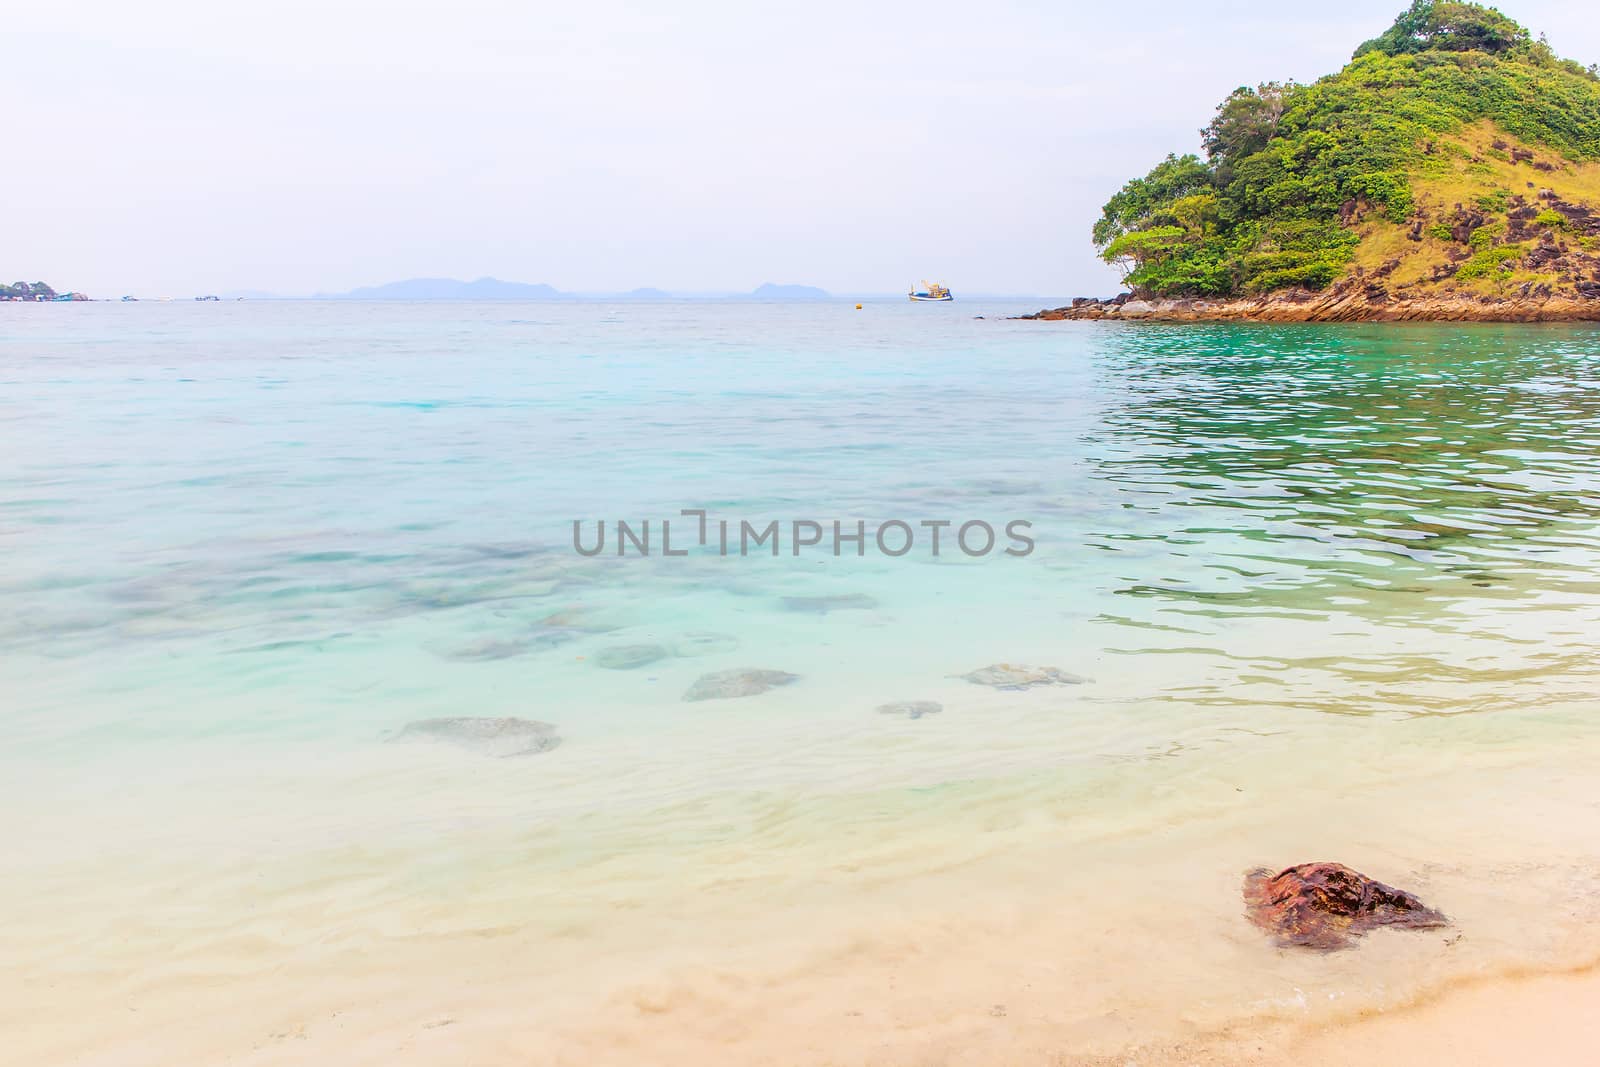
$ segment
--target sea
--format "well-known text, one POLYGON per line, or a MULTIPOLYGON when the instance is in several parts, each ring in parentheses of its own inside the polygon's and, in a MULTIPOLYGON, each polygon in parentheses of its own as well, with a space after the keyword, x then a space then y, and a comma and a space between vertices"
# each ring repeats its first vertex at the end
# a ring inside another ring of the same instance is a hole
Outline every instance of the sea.
POLYGON ((1233 1039, 1266 1041, 1409 1005, 1466 982, 1591 965, 1600 957, 1600 334, 1592 325, 1176 325, 1014 321, 1034 305, 1005 302, 243 302, 11 305, 0 308, 0 820, 8 850, 0 887, 0 1022, 13 1063, 52 1064, 1053 1064, 1132 1056, 1144 1063, 1233 1039), (1338 953, 1285 947, 1246 920, 1239 886, 1247 871, 1335 861, 1414 893, 1452 919, 1444 930, 1376 930, 1338 953))

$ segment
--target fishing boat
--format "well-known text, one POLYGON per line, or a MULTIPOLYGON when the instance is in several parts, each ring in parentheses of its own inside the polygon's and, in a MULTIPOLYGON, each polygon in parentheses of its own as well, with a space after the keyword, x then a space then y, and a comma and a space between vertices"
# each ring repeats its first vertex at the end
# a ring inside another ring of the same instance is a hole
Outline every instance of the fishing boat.
POLYGON ((953 297, 948 289, 940 284, 923 281, 921 289, 913 288, 908 295, 912 302, 922 301, 952 301, 953 297))

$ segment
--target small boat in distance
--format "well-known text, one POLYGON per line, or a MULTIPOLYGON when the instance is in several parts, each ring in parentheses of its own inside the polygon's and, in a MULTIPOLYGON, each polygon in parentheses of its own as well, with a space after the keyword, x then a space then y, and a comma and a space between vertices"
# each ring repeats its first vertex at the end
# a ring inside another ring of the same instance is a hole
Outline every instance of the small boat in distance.
POLYGON ((908 295, 912 302, 922 301, 952 301, 953 297, 948 289, 940 284, 923 281, 921 289, 913 288, 908 295))

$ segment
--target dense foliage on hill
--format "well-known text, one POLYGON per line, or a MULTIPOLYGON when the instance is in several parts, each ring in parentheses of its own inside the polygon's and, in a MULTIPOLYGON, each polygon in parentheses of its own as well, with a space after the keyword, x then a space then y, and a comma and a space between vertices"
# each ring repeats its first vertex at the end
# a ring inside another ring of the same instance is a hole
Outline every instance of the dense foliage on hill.
POLYGON ((1360 46, 1346 68, 1309 85, 1276 82, 1233 91, 1201 134, 1205 157, 1170 155, 1144 177, 1129 182, 1106 204, 1092 236, 1104 259, 1119 266, 1135 291, 1160 295, 1242 295, 1287 287, 1324 288, 1347 270, 1362 239, 1357 223, 1379 217, 1400 225, 1415 221, 1415 183, 1448 169, 1465 150, 1447 138, 1485 120, 1517 141, 1546 148, 1573 162, 1600 159, 1600 78, 1595 70, 1557 57, 1547 44, 1496 10, 1453 0, 1416 0, 1384 34, 1360 46))
POLYGON ((11 285, 0 284, 0 299, 17 300, 54 299, 57 294, 50 286, 43 282, 37 282, 31 283, 19 281, 11 285))

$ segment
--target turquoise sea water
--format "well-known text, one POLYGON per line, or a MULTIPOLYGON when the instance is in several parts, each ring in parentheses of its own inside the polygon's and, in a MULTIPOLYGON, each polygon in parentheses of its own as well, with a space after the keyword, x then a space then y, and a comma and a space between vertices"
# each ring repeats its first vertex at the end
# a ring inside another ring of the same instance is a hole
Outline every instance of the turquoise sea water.
MULTIPOLYGON (((1024 307, 886 304, 292 304, 17 306, 0 317, 0 760, 16 838, 33 864, 24 913, 41 935, 10 946, 39 968, 88 973, 98 995, 160 958, 215 951, 208 974, 279 973, 298 947, 360 937, 439 936, 436 958, 476 966, 452 936, 490 928, 572 942, 618 908, 639 924, 634 946, 669 925, 688 943, 716 922, 671 895, 711 894, 721 915, 781 924, 837 859, 881 890, 959 876, 986 885, 984 857, 1023 854, 1048 835, 1085 845, 1070 863, 1132 875, 1149 861, 1104 858, 1188 826, 1201 836, 1163 854, 1214 858, 1220 886, 1252 863, 1305 860, 1286 829, 1204 831, 1211 807, 1298 796, 1310 769, 1344 799, 1466 765, 1587 745, 1596 698, 1595 636, 1600 632, 1600 330, 1575 326, 1130 326, 1005 321, 1024 307), (788 523, 863 524, 1027 520, 1036 548, 1026 557, 940 553, 789 553, 788 523), (571 523, 681 519, 681 508, 785 529, 781 556, 576 554, 571 523), (515 760, 389 738, 412 720, 461 715, 523 717, 552 724, 562 744, 515 760), (799 680, 761 696, 698 703, 681 698, 702 673, 741 667, 788 671, 799 680), (1087 683, 999 692, 958 677, 994 662, 1059 667, 1087 683), (269 962, 239 965, 223 933, 271 912, 269 962), (660 658, 633 669, 604 669, 608 649, 658 645, 660 658), (937 700, 943 711, 914 720, 878 714, 880 703, 937 700)), ((1465 809, 1428 812, 1402 834, 1299 821, 1305 848, 1362 842, 1414 875, 1483 821, 1465 809)), ((1499 931, 1475 967, 1558 947, 1519 927, 1499 931)), ((94 1019, 74 1032, 38 1036, 39 1062, 91 1054, 94 1019)), ((1555 883, 1577 895, 1586 853, 1562 837, 1555 883)), ((594 963, 596 998, 617 977, 594 963)), ((1237 908, 1230 888, 1204 914, 1237 908)))

